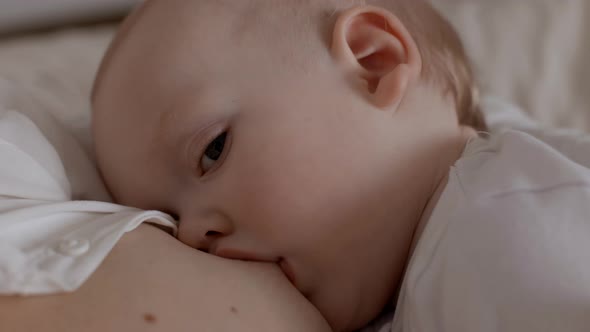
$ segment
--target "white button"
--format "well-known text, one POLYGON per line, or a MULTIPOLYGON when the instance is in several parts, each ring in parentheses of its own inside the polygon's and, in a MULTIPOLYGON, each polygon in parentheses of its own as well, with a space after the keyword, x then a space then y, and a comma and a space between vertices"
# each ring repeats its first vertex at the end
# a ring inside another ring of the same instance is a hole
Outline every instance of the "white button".
POLYGON ((68 240, 62 241, 59 245, 57 249, 61 254, 71 256, 73 257, 82 255, 89 251, 90 245, 89 241, 85 239, 72 239, 68 240))

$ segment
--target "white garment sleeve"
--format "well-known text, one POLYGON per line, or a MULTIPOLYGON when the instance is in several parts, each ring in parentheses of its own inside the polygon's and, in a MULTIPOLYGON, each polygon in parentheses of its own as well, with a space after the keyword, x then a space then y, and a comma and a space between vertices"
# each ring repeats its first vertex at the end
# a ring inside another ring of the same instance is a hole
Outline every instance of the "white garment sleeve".
POLYGON ((393 331, 476 331, 480 332, 557 331, 579 332, 587 331, 590 324, 590 265, 588 265, 590 249, 590 170, 570 160, 556 150, 535 138, 521 132, 507 131, 488 140, 472 141, 465 154, 451 170, 448 183, 422 235, 409 264, 403 285, 393 331))
POLYGON ((142 211, 109 203, 86 201, 71 201, 71 188, 59 156, 34 123, 19 112, 0 110, 0 295, 20 295, 47 294, 76 290, 93 273, 123 235, 145 222, 155 223, 168 228, 175 235, 177 228, 173 220, 163 213, 152 211, 142 211))
POLYGON ((573 161, 590 169, 590 135, 581 131, 570 129, 558 129, 545 127, 531 119, 525 112, 516 106, 502 100, 490 97, 487 97, 481 102, 492 133, 500 133, 509 130, 515 130, 524 132, 540 140, 549 145, 573 161))

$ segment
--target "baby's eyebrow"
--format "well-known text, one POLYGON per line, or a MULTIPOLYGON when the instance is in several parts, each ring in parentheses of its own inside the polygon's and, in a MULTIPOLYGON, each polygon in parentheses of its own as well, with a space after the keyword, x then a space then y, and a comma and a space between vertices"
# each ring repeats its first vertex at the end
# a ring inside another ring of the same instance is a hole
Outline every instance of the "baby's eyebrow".
POLYGON ((157 120, 158 122, 156 130, 156 134, 154 137, 155 143, 160 143, 165 142, 173 147, 175 146, 187 136, 191 136, 196 132, 200 132, 202 124, 203 126, 207 121, 196 121, 196 116, 193 111, 197 111, 198 107, 198 102, 202 97, 203 89, 192 87, 190 89, 190 98, 174 98, 175 100, 161 110, 157 120), (196 129, 193 124, 200 123, 196 129))
POLYGON ((179 116, 179 111, 178 107, 175 107, 176 103, 173 103, 170 107, 166 107, 163 111, 160 112, 158 119, 158 124, 156 130, 156 134, 153 139, 157 142, 169 142, 172 146, 175 142, 173 135, 174 131, 176 128, 172 125, 179 116))

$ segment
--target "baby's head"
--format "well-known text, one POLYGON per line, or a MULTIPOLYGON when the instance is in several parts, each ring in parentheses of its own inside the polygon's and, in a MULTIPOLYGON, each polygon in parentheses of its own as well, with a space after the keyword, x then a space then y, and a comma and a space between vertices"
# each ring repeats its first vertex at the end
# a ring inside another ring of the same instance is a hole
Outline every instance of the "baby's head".
POLYGON ((193 247, 228 258, 278 262, 297 288, 321 311, 336 330, 352 330, 372 319, 392 296, 400 282, 414 232, 424 210, 462 150, 471 127, 484 129, 477 108, 471 73, 460 42, 450 26, 425 2, 417 0, 296 0, 282 1, 247 0, 149 0, 126 21, 107 55, 97 79, 93 98, 96 153, 102 174, 117 203, 169 212, 179 220, 179 239, 193 247))

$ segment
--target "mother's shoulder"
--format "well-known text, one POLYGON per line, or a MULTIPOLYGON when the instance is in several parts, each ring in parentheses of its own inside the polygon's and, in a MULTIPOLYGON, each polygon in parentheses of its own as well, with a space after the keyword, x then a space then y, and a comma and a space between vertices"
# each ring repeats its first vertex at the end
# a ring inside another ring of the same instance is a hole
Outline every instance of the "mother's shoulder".
POLYGON ((186 331, 190 330, 211 331, 329 331, 327 324, 314 307, 293 287, 276 266, 267 264, 232 261, 212 256, 187 247, 166 233, 148 225, 144 225, 124 236, 100 267, 79 290, 71 294, 45 297, 25 298, 0 297, 0 320, 8 330, 17 332, 38 329, 46 331, 80 330, 89 331, 145 331, 148 326, 154 331, 186 331))

